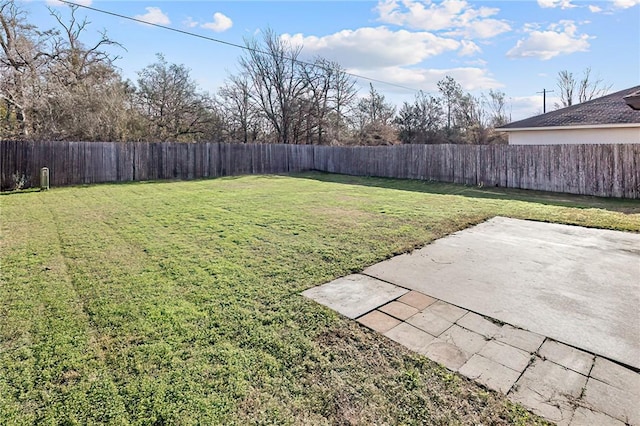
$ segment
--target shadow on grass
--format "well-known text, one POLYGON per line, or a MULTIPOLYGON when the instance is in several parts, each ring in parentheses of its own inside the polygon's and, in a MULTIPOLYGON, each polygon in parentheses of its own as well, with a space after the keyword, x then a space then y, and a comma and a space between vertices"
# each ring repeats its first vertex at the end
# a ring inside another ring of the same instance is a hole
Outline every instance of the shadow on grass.
POLYGON ((325 182, 339 183, 417 192, 444 195, 455 195, 473 198, 515 200, 556 206, 580 208, 594 208, 629 214, 640 214, 640 200, 599 197, 510 188, 494 187, 479 187, 457 184, 405 179, 354 176, 317 172, 294 173, 289 176, 299 178, 310 179, 325 182))
MULTIPOLYGON (((138 185, 140 186, 152 184, 167 184, 181 182, 198 182, 217 179, 236 180, 247 176, 249 175, 228 175, 226 176, 216 176, 188 179, 160 179, 137 181, 132 180, 124 181, 112 181, 102 182, 82 183, 51 186, 50 190, 61 189, 68 189, 72 188, 76 189, 89 188, 97 186, 133 186, 138 185)), ((1 191, 0 196, 4 196, 44 192, 39 187, 33 187, 19 190, 1 191)), ((278 175, 260 175, 264 177, 275 176, 280 176, 278 175)))
POLYGON ((41 192, 43 191, 39 188, 27 188, 29 189, 16 190, 4 191, 0 192, 0 196, 6 196, 23 194, 27 194, 37 192, 41 192))

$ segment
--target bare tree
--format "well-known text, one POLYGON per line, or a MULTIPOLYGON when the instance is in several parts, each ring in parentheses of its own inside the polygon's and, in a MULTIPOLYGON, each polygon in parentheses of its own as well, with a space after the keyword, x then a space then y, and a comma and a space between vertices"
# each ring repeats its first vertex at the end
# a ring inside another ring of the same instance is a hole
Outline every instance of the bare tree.
POLYGON ((246 74, 242 74, 235 76, 230 76, 218 93, 222 101, 222 108, 225 114, 227 125, 230 127, 229 132, 231 142, 237 142, 238 140, 244 143, 253 142, 257 140, 259 132, 261 118, 258 110, 252 99, 251 92, 251 82, 246 74))
POLYGON ((556 107, 563 107, 571 106, 574 101, 574 93, 576 85, 576 81, 572 73, 566 70, 558 72, 557 82, 557 86, 559 90, 560 94, 560 99, 561 105, 559 106, 556 103, 556 107))
POLYGON ((494 128, 506 125, 509 121, 506 110, 506 93, 499 91, 490 89, 488 95, 483 95, 484 103, 487 109, 488 117, 488 122, 489 128, 486 142, 490 144, 504 144, 508 143, 508 138, 505 132, 496 132, 494 128))
POLYGON ((300 112, 306 115, 305 119, 306 135, 306 143, 310 144, 314 143, 323 144, 329 123, 327 122, 330 106, 330 90, 333 70, 326 66, 327 61, 322 58, 317 58, 314 63, 303 67, 304 77, 307 82, 306 98, 303 102, 306 108, 301 108, 300 112))
POLYGON ((598 78, 594 80, 591 77, 591 68, 589 67, 584 70, 582 79, 580 80, 578 88, 578 101, 581 103, 606 95, 613 85, 604 83, 602 79, 598 78))
POLYGON ((299 60, 302 47, 292 45, 271 30, 264 30, 260 39, 246 39, 247 53, 239 61, 240 74, 230 77, 219 93, 224 104, 228 122, 242 132, 241 140, 249 140, 250 127, 260 128, 265 141, 269 140, 281 143, 331 144, 340 142, 348 129, 349 113, 356 97, 355 82, 338 64, 319 57, 310 62, 299 60), (259 125, 252 127, 251 120, 259 125))
POLYGON ((25 11, 16 5, 14 0, 0 2, 0 23, 1 27, 0 36, 0 77, 0 97, 5 101, 5 136, 14 137, 29 137, 31 124, 29 116, 35 96, 32 90, 38 79, 40 71, 45 62, 47 42, 55 33, 53 30, 41 31, 27 22, 27 15, 25 11))
POLYGON ((103 32, 98 42, 87 47, 80 40, 90 23, 76 18, 77 7, 71 7, 68 17, 64 18, 60 12, 49 10, 57 21, 59 29, 41 31, 27 23, 27 14, 12 1, 0 3, 0 21, 2 28, 0 35, 0 72, 3 77, 0 84, 1 97, 6 101, 6 131, 8 135, 33 139, 56 139, 101 140, 125 137, 124 123, 128 118, 126 111, 127 95, 126 88, 112 62, 118 57, 106 53, 104 47, 120 45, 103 32), (18 124, 17 129, 13 126, 14 122, 18 124))
POLYGON ((493 127, 499 127, 507 124, 508 120, 506 113, 506 94, 501 91, 490 89, 488 95, 483 95, 483 99, 488 109, 489 116, 489 124, 493 127))
POLYGON ((573 73, 566 70, 560 71, 557 78, 557 84, 560 94, 560 104, 555 104, 556 108, 567 107, 577 103, 582 103, 607 94, 611 87, 599 78, 594 80, 591 76, 591 68, 589 67, 583 71, 583 77, 579 80, 575 78, 573 73))
POLYGON ((307 81, 307 88, 302 103, 307 108, 300 111, 306 115, 307 143, 323 144, 332 143, 339 143, 342 131, 346 126, 346 116, 356 96, 355 80, 345 73, 339 64, 319 57, 311 64, 307 64, 304 68, 305 77, 307 81))
POLYGON ((333 139, 336 143, 340 144, 343 138, 343 134, 348 127, 351 121, 350 117, 357 94, 357 90, 355 87, 355 81, 351 76, 347 75, 341 65, 336 62, 327 62, 326 67, 334 71, 331 74, 331 93, 330 97, 333 110, 329 113, 332 117, 332 125, 333 139))
POLYGON ((62 85, 67 86, 77 84, 93 74, 112 71, 114 62, 120 57, 109 53, 104 49, 109 46, 116 46, 122 48, 121 44, 109 38, 105 30, 100 33, 100 38, 95 44, 88 46, 81 42, 80 37, 90 23, 85 19, 80 20, 75 16, 79 6, 69 6, 70 14, 67 22, 59 12, 53 9, 49 8, 51 14, 56 20, 61 28, 60 35, 52 38, 52 48, 49 54, 49 71, 62 85))
POLYGON ((129 113, 132 90, 122 79, 113 62, 120 57, 107 51, 110 47, 122 48, 121 44, 108 37, 105 31, 99 32, 99 40, 87 46, 81 39, 88 30, 90 22, 77 16, 78 6, 70 6, 66 17, 58 10, 48 9, 57 22, 59 30, 49 40, 49 50, 45 53, 46 61, 42 75, 41 95, 35 113, 38 117, 40 138, 75 140, 122 140, 128 137, 128 122, 133 116, 129 113))
POLYGON ((299 115, 298 102, 302 97, 308 86, 308 80, 304 78, 298 58, 302 47, 295 47, 283 40, 271 30, 263 31, 262 43, 255 39, 250 39, 245 41, 248 51, 247 55, 240 59, 240 65, 242 72, 249 76, 252 85, 251 96, 272 127, 276 135, 276 140, 281 143, 296 143, 298 135, 294 133, 295 120, 299 115))

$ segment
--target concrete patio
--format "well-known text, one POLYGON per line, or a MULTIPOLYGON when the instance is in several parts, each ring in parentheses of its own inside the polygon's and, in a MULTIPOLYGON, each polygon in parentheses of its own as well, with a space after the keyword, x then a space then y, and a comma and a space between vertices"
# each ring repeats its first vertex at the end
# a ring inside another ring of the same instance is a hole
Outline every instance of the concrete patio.
POLYGON ((402 255, 368 268, 361 274, 356 274, 307 290, 303 294, 419 353, 491 389, 502 392, 536 413, 561 425, 640 425, 640 373, 640 314, 638 310, 640 294, 640 235, 618 232, 500 218, 494 219, 449 236, 411 254, 402 255))

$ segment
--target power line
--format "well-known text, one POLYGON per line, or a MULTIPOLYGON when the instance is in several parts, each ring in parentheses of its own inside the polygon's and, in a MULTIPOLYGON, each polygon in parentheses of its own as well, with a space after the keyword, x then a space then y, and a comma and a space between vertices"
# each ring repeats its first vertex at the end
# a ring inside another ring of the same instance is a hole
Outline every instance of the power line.
MULTIPOLYGON (((175 28, 155 23, 148 22, 140 19, 93 7, 72 2, 68 0, 59 0, 61 3, 86 9, 96 12, 156 27, 181 34, 198 38, 241 49, 265 55, 271 55, 271 53, 257 49, 234 43, 175 28)), ((340 72, 355 78, 392 86, 415 92, 419 92, 421 90, 393 83, 340 70, 340 72)), ((325 70, 332 70, 331 68, 325 67, 312 63, 293 58, 285 57, 284 59, 303 65, 311 66, 325 70)))

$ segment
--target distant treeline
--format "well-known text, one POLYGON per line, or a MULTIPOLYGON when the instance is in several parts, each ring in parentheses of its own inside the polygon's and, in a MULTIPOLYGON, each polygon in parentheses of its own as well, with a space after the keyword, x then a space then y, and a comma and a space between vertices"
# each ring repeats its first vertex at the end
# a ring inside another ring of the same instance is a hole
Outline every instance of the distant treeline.
POLYGON ((302 47, 292 45, 271 30, 262 31, 261 39, 246 39, 246 53, 239 60, 238 73, 229 76, 217 93, 207 93, 200 89, 184 65, 168 63, 160 53, 156 62, 139 71, 137 81, 124 80, 114 64, 118 57, 110 53, 121 45, 103 32, 98 42, 88 45, 82 42, 88 31, 89 22, 78 17, 78 7, 71 7, 66 14, 50 9, 57 22, 57 28, 42 30, 32 25, 26 12, 16 0, 0 2, 0 138, 17 140, 118 141, 196 141, 336 145, 373 145, 441 143, 483 144, 504 142, 504 137, 492 129, 506 122, 504 93, 495 91, 477 97, 465 92, 453 78, 447 77, 438 83, 439 96, 417 93, 414 102, 406 102, 398 108, 390 103, 371 85, 367 94, 358 95, 354 78, 338 64, 319 57, 310 62, 298 60, 302 47))

